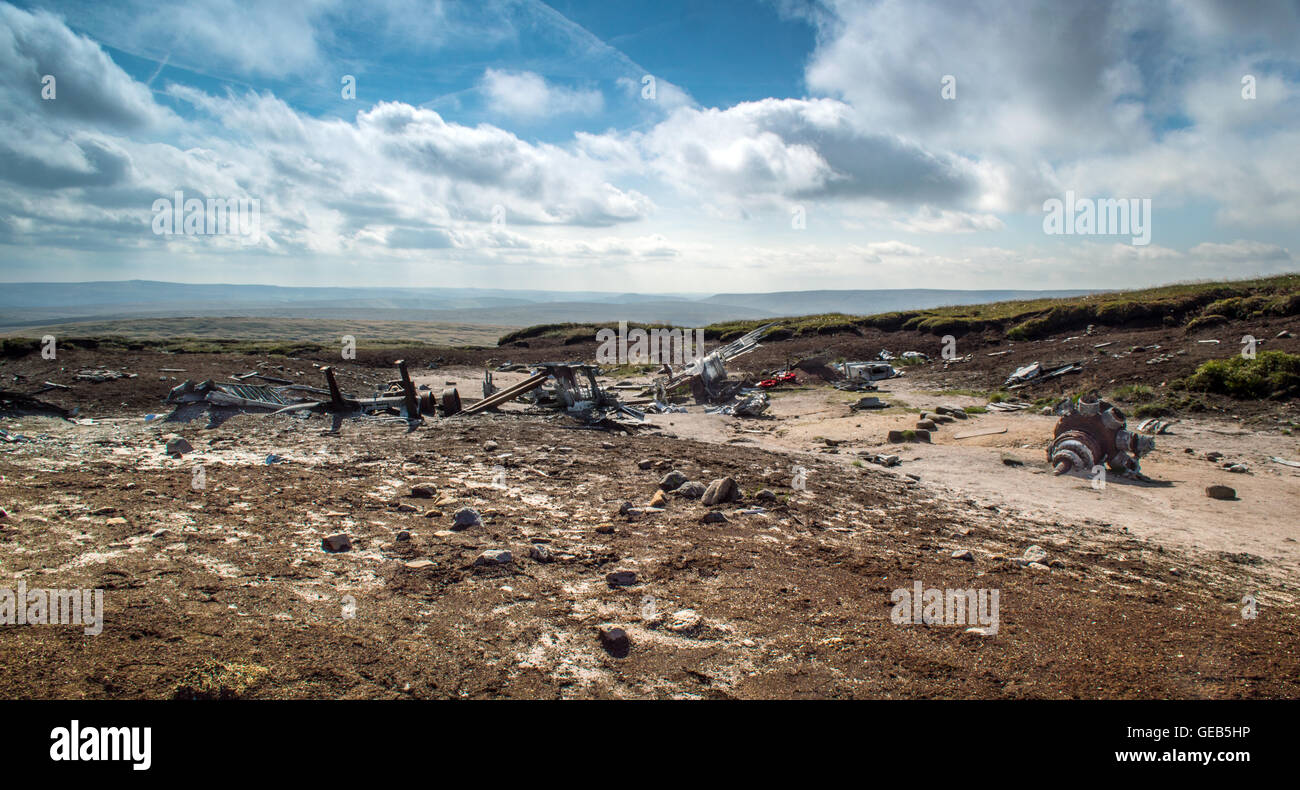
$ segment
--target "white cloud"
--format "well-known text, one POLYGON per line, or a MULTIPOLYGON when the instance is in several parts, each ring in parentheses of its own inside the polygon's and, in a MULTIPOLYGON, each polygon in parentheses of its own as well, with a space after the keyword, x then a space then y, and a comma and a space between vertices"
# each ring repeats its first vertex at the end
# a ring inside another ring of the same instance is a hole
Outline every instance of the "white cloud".
POLYGON ((511 72, 488 68, 480 81, 480 87, 491 111, 497 114, 516 119, 533 119, 568 114, 592 115, 603 110, 603 96, 599 90, 572 89, 548 83, 543 77, 533 72, 511 72))

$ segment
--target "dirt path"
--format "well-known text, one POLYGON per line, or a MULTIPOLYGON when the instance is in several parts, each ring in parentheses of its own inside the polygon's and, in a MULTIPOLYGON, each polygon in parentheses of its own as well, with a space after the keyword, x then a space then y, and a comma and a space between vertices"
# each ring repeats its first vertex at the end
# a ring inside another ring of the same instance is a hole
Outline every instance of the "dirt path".
POLYGON ((1073 520, 1121 531, 1189 551, 1253 555, 1239 558, 1246 563, 1264 559, 1278 577, 1295 579, 1300 572, 1300 520, 1294 515, 1300 499, 1300 469, 1277 464, 1269 458, 1300 459, 1300 439, 1278 433, 1246 432, 1226 422, 1193 419, 1181 421, 1157 438, 1156 450, 1143 459, 1143 470, 1152 484, 1111 477, 1100 491, 1085 476, 1053 476, 1044 458, 1057 418, 1026 412, 981 414, 939 427, 930 444, 889 445, 883 440, 890 429, 914 428, 919 412, 943 404, 961 407, 986 405, 983 400, 957 395, 944 395, 901 378, 882 384, 878 397, 894 405, 887 410, 850 412, 848 404, 863 396, 820 386, 775 391, 769 419, 747 420, 705 413, 703 407, 690 406, 688 414, 651 415, 650 420, 676 435, 713 443, 742 443, 789 454, 826 453, 847 463, 858 461, 858 451, 898 454, 903 462, 892 471, 918 477, 922 486, 1032 516, 1073 520), (1208 499, 1203 490, 1214 483, 1236 488, 1237 501, 1208 499), (1004 427, 1007 432, 956 440, 957 433, 1004 427), (1229 473, 1221 467, 1228 461, 1243 462, 1252 470, 1246 474, 1229 473), (1224 454, 1217 464, 1205 459, 1209 451, 1224 454), (838 444, 828 449, 825 439, 838 444))

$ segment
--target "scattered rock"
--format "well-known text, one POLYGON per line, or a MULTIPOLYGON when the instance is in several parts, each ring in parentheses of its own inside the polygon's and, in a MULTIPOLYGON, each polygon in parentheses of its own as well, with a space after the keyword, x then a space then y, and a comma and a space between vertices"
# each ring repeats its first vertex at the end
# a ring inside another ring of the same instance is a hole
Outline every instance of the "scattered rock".
POLYGON ((118 516, 107 518, 105 523, 108 525, 113 525, 115 526, 124 525, 128 523, 126 518, 118 516))
POLYGON ((533 544, 530 549, 529 554, 530 558, 540 563, 548 563, 553 561, 554 557, 549 547, 544 544, 533 544))
POLYGON ((667 503, 667 498, 665 492, 661 489, 657 489, 649 502, 649 507, 666 507, 667 503))
POLYGON ((706 487, 700 482, 689 481, 670 491, 673 496, 691 499, 697 499, 705 495, 706 491, 706 487))
POLYGON ((637 463, 640 470, 647 470, 651 469, 654 465, 654 461, 651 459, 643 459, 637 463))
POLYGON ((925 419, 921 419, 916 423, 915 427, 919 429, 932 431, 937 429, 937 425, 933 420, 925 419))
POLYGON ((1205 488, 1206 497, 1222 500, 1232 500, 1236 499, 1236 492, 1233 488, 1222 485, 1212 485, 1205 488))
POLYGON ((400 503, 394 508, 396 512, 410 513, 418 512, 418 508, 408 503, 400 503))
POLYGON ((1243 463, 1236 463, 1226 466, 1227 471, 1234 473, 1245 473, 1249 472, 1249 467, 1243 463))
POLYGON ((665 475, 661 480, 659 484, 660 488, 666 491, 673 491, 688 482, 688 478, 684 473, 679 470, 674 469, 665 475))
POLYGON ((624 516, 628 515, 637 508, 629 501, 624 501, 620 506, 619 511, 619 515, 624 516))
POLYGON ((193 447, 185 438, 177 436, 168 440, 165 446, 165 453, 172 456, 179 457, 187 453, 193 452, 193 447))
POLYGON ((397 532, 395 537, 396 541, 401 542, 409 541, 411 537, 410 531, 406 530, 401 530, 397 532))
POLYGON ((435 564, 432 560, 424 559, 417 559, 404 563, 405 567, 412 569, 417 569, 429 567, 435 564))
POLYGON ((482 525, 481 517, 475 509, 466 507, 456 511, 453 517, 453 529, 460 530, 482 525))
POLYGON ((612 587, 636 585, 637 581, 637 575, 634 571, 628 570, 616 570, 616 571, 606 574, 605 578, 608 584, 612 587))
POLYGON ((698 613, 691 609, 683 609, 674 612, 669 621, 664 625, 665 629, 674 633, 681 633, 693 631, 701 625, 702 619, 698 613))
POLYGON ((1032 545, 1024 550, 1022 557, 1023 562, 1027 564, 1040 563, 1048 557, 1048 553, 1038 545, 1032 545))
POLYGON ((596 526, 595 531, 599 534, 612 534, 616 531, 614 525, 610 523, 603 523, 596 526))
POLYGON ((499 449, 500 446, 498 442, 491 440, 485 441, 482 447, 485 452, 493 452, 499 449))
POLYGON ((411 487, 410 496, 416 498, 433 498, 436 494, 436 488, 430 484, 422 484, 411 487))
POLYGON ((899 430, 889 430, 887 437, 888 443, 895 444, 909 442, 924 442, 929 443, 931 439, 930 431, 924 430, 903 431, 899 430))
POLYGON ((739 489, 734 479, 728 476, 714 480, 703 493, 702 505, 709 506, 734 501, 739 498, 739 489))
POLYGON ((602 647, 611 655, 618 658, 625 657, 630 651, 630 639, 624 629, 610 626, 601 626, 597 628, 602 647))
POLYGON ((701 522, 707 524, 728 522, 729 520, 721 511, 710 511, 702 517, 701 522))
POLYGON ((322 547, 327 552, 333 553, 350 551, 352 547, 350 538, 345 532, 333 535, 322 538, 322 547))
POLYGON ((1205 454, 1205 459, 1212 462, 1216 462, 1222 458, 1223 458, 1223 453, 1216 451, 1212 451, 1205 454))
POLYGON ((509 564, 513 561, 512 553, 508 550, 493 549, 482 552, 475 560, 475 566, 489 566, 509 564))
POLYGON ((974 562, 974 556, 972 551, 968 549, 960 549, 952 552, 951 557, 955 559, 974 562))
POLYGON ((754 497, 756 501, 760 502, 775 503, 778 499, 777 494, 769 489, 762 489, 756 493, 754 497))

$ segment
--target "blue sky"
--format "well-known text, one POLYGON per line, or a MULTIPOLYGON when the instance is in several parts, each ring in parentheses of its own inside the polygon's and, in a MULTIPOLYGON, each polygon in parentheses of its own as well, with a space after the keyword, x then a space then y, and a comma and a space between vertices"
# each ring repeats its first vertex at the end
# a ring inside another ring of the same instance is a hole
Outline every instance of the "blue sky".
POLYGON ((1181 0, 1024 3, 1010 16, 1001 2, 779 1, 650 2, 377 0, 372 2, 0 2, 0 280, 134 279, 282 284, 453 286, 691 292, 893 287, 1106 288, 1296 271, 1300 236, 1300 3, 1181 0), (1128 233, 1053 235, 1044 232, 1044 203, 1068 193, 1085 198, 1150 200, 1150 241, 1141 245, 1128 233), (156 234, 155 201, 181 190, 186 197, 258 200, 259 220, 252 236, 156 234), (344 76, 355 78, 355 98, 341 93, 344 76), (55 95, 41 95, 45 76, 54 77, 55 95))

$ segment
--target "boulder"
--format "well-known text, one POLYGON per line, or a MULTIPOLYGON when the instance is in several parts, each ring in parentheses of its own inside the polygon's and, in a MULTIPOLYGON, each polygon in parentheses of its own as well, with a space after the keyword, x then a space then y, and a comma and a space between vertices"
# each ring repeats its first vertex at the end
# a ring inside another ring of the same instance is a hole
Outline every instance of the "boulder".
POLYGON ((706 506, 710 506, 734 501, 740 498, 739 488, 733 478, 728 476, 714 480, 704 492, 702 502, 706 506))

